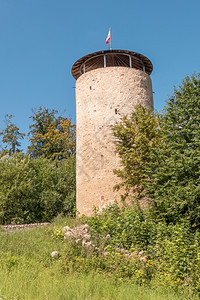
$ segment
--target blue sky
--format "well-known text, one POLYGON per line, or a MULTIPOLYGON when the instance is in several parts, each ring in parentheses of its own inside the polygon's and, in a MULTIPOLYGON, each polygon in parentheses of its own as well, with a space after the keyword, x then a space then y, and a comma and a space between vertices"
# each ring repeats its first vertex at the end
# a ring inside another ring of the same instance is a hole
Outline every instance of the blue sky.
MULTIPOLYGON (((173 87, 179 85, 185 76, 200 71, 200 0, 194 0, 187 1, 181 0, 170 0, 166 1, 154 0, 101 1, 79 0, 74 1, 62 0, 0 0, 0 126, 0 131, 4 126, 4 114, 15 114, 14 122, 19 126, 21 132, 28 132, 31 121, 29 117, 33 108, 44 107, 58 109, 61 113, 65 111, 67 116, 75 123, 75 80, 71 74, 71 67, 76 60, 89 53, 110 48, 104 43, 110 26, 112 31, 112 43, 113 49, 122 49, 138 52, 146 56, 152 61, 154 68, 151 76, 153 84, 155 109, 160 110, 164 107, 165 101, 173 91, 173 87)), ((22 144, 23 149, 27 148, 28 138, 22 144)))

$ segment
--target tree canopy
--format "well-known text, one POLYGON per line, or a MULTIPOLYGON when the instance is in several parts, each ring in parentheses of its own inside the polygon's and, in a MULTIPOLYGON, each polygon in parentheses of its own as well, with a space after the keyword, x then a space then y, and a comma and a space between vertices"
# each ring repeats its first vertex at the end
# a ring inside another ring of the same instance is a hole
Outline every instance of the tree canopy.
POLYGON ((150 112, 145 108, 137 107, 130 118, 124 116, 119 125, 114 126, 114 134, 116 138, 116 149, 121 159, 122 168, 114 172, 123 180, 120 186, 125 186, 126 190, 133 191, 139 186, 151 202, 151 210, 156 218, 164 219, 169 223, 183 220, 187 220, 193 227, 200 226, 200 75, 192 75, 191 77, 187 77, 179 87, 175 89, 173 95, 169 98, 162 115, 158 116, 150 112))
POLYGON ((0 159, 0 224, 21 223, 29 223, 50 221, 51 219, 59 214, 73 214, 75 207, 75 157, 73 156, 65 160, 57 167, 54 166, 51 161, 45 158, 31 158, 29 154, 24 156, 22 153, 16 153, 9 157, 4 157, 0 159))
POLYGON ((11 155, 16 152, 19 152, 21 144, 20 145, 20 140, 24 138, 25 134, 26 133, 21 133, 20 134, 19 129, 12 121, 13 115, 10 115, 6 114, 5 117, 5 123, 6 127, 0 132, 0 136, 2 136, 2 141, 5 145, 6 143, 5 148, 2 149, 3 153, 7 153, 7 152, 11 155))
POLYGON ((148 167, 148 174, 150 179, 146 187, 148 193, 154 203, 154 209, 161 218, 165 218, 168 222, 175 221, 182 219, 186 219, 194 226, 200 226, 200 75, 192 75, 190 78, 188 75, 181 85, 175 89, 173 94, 169 99, 166 105, 161 123, 161 141, 159 147, 153 147, 151 153, 151 162, 148 167))
POLYGON ((75 129, 75 125, 72 125, 71 120, 58 114, 57 110, 39 107, 39 110, 33 110, 33 115, 30 117, 34 123, 30 125, 29 138, 30 136, 30 144, 28 148, 28 151, 32 157, 44 157, 53 160, 59 161, 65 158, 68 158, 71 154, 75 153, 75 137, 76 133, 75 129))
POLYGON ((20 150, 20 141, 26 134, 20 133, 19 129, 12 121, 13 115, 6 115, 6 128, 0 132, 2 136, 2 142, 7 145, 3 148, 0 154, 0 224, 13 223, 24 223, 48 221, 59 214, 73 214, 75 209, 75 125, 71 125, 71 120, 58 114, 57 110, 38 107, 40 109, 33 111, 31 118, 33 122, 30 126, 30 133, 29 131, 30 143, 27 153, 23 154, 20 150))
POLYGON ((143 189, 142 184, 146 179, 147 181, 146 167, 150 160, 150 151, 152 147, 156 147, 158 143, 160 131, 159 130, 159 124, 160 120, 159 115, 155 115, 152 111, 140 105, 138 105, 133 112, 130 117, 126 116, 123 116, 120 123, 115 125, 112 127, 115 138, 115 142, 116 150, 121 160, 121 164, 122 168, 114 171, 116 175, 122 179, 121 184, 117 185, 116 188, 125 187, 127 196, 131 191, 136 191, 140 193, 143 189))

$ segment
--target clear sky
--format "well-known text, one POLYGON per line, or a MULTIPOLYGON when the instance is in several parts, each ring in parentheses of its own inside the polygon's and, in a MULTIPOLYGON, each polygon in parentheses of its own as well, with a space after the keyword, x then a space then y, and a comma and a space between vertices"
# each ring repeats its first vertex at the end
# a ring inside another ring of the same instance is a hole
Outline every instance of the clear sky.
MULTIPOLYGON (((19 126, 21 132, 27 133, 29 129, 31 110, 40 106, 57 109, 61 112, 66 111, 66 115, 75 123, 75 80, 71 74, 71 67, 76 60, 87 54, 97 51, 109 49, 105 42, 110 26, 112 31, 112 43, 113 49, 120 49, 138 52, 146 56, 152 61, 154 68, 151 76, 153 84, 155 109, 160 110, 164 107, 165 101, 173 91, 173 87, 179 85, 185 76, 200 71, 200 0, 170 0, 166 1, 158 0, 129 0, 125 1, 113 0, 92 1, 88 0, 0 0, 0 119, 0 131, 4 126, 4 114, 15 114, 14 122, 19 126)), ((27 147, 28 139, 22 143, 23 149, 27 147)))

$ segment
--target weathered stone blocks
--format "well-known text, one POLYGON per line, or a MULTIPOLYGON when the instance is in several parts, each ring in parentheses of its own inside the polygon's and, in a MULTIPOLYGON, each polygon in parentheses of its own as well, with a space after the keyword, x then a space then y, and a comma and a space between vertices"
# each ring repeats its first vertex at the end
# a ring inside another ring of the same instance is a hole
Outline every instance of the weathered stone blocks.
POLYGON ((93 70, 81 75, 77 80, 76 85, 77 129, 77 172, 76 176, 77 186, 77 209, 80 214, 91 215, 94 206, 102 208, 109 203, 120 199, 120 193, 113 191, 113 187, 119 180, 113 173, 113 169, 118 169, 120 162, 114 148, 112 132, 110 127, 120 120, 120 115, 131 113, 138 103, 153 109, 153 100, 151 79, 148 74, 140 70, 126 67, 107 67, 93 70))

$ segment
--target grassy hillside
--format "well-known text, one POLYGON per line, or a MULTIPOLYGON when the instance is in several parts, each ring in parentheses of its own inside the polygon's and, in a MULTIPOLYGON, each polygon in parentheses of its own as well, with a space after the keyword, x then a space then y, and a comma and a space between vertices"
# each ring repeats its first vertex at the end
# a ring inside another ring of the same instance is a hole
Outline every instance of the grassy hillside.
POLYGON ((1 230, 0 235, 1 242, 0 247, 0 299, 19 300, 47 300, 84 299, 134 299, 138 300, 153 299, 161 300, 184 299, 198 299, 187 295, 176 295, 171 291, 163 288, 153 289, 137 286, 125 281, 121 282, 105 275, 92 272, 83 272, 66 271, 63 267, 63 259, 65 255, 67 245, 65 241, 59 238, 61 228, 65 225, 73 226, 76 220, 70 219, 57 219, 52 225, 45 227, 34 229, 15 232, 8 232, 1 230), (59 251, 59 259, 53 259, 49 254, 55 250, 59 251))

